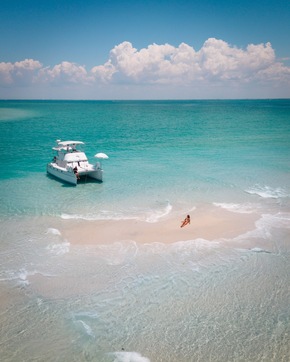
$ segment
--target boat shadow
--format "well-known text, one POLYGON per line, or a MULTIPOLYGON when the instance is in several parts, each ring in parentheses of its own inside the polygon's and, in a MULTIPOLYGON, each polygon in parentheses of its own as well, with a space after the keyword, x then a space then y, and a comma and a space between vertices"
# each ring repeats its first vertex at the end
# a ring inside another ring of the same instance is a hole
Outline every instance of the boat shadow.
POLYGON ((78 185, 93 184, 101 184, 104 182, 92 178, 88 176, 82 176, 78 181, 77 185, 75 185, 72 184, 68 182, 62 180, 48 173, 45 175, 50 179, 58 182, 63 186, 61 187, 73 188, 77 186, 78 185))

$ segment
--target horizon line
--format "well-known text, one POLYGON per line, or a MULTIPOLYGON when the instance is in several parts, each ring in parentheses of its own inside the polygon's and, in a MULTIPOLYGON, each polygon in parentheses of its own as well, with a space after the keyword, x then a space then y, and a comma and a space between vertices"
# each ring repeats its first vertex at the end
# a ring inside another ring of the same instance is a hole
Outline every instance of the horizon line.
POLYGON ((101 102, 110 101, 214 101, 214 100, 218 101, 222 101, 253 100, 290 100, 290 97, 263 97, 259 98, 179 98, 165 98, 151 99, 147 98, 129 99, 120 99, 116 98, 108 99, 86 99, 56 98, 0 98, 0 101, 79 101, 103 101, 101 102))

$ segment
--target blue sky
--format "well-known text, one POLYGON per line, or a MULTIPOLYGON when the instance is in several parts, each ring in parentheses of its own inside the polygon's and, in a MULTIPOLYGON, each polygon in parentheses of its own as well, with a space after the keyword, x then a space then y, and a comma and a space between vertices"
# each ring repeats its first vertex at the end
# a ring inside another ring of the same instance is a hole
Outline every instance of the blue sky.
POLYGON ((102 0, 0 0, 0 98, 118 99, 187 98, 263 98, 290 97, 290 0, 231 1, 219 0, 130 1, 102 0))

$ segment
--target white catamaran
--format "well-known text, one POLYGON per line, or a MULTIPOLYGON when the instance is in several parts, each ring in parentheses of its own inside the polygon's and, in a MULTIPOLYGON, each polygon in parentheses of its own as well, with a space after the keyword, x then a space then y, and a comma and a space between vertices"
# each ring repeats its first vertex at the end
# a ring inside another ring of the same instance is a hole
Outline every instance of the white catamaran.
MULTIPOLYGON (((102 182, 103 176, 103 171, 102 166, 100 160, 94 164, 89 164, 86 154, 82 151, 81 151, 76 148, 85 143, 78 141, 66 141, 56 140, 56 146, 52 148, 56 153, 53 159, 53 161, 47 164, 47 172, 55 177, 60 179, 71 184, 76 185, 80 179, 87 176, 102 182)), ((97 153, 94 157, 101 159, 107 159, 108 157, 105 153, 97 153)))

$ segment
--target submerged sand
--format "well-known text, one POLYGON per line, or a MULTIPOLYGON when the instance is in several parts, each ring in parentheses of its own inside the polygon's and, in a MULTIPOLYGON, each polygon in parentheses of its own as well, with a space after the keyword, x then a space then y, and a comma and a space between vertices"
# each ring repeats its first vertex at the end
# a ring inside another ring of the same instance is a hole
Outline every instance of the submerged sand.
POLYGON ((62 220, 60 227, 62 236, 72 244, 101 244, 127 240, 133 240, 139 243, 152 243, 156 242, 167 243, 182 241, 192 240, 200 238, 210 240, 233 238, 249 231, 255 229, 255 223, 259 218, 258 214, 236 213, 214 207, 216 208, 198 208, 190 213, 191 219, 191 223, 182 228, 180 226, 183 218, 186 214, 179 217, 167 217, 158 221, 153 223, 137 220, 98 220, 94 221, 80 220, 62 220))

